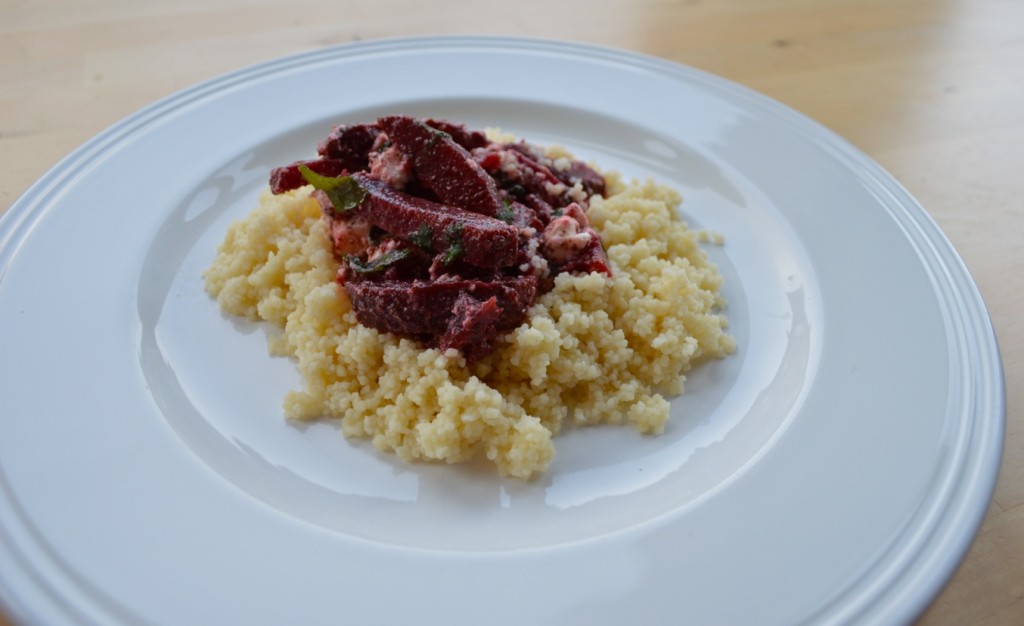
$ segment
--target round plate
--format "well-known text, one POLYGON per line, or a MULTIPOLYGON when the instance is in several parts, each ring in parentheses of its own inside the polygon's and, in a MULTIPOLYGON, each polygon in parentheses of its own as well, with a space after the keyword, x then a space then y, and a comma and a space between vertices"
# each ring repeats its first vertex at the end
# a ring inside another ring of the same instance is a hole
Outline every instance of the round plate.
POLYGON ((33 186, 0 220, 0 398, 0 597, 14 617, 42 623, 558 623, 709 623, 898 622, 913 618, 937 594, 967 549, 986 508, 997 472, 1004 416, 1002 376, 993 334, 978 292, 951 246, 917 203, 871 160, 807 118, 743 88, 688 68, 636 54, 565 43, 492 38, 427 38, 379 41, 316 51, 255 66, 182 91, 127 118, 78 149, 33 186), (624 427, 579 428, 557 438, 557 458, 546 475, 530 483, 500 479, 485 465, 407 465, 361 441, 346 441, 334 423, 293 424, 282 419, 282 395, 301 384, 292 361, 268 356, 265 342, 274 329, 223 316, 200 279, 229 223, 252 209, 272 167, 308 156, 333 123, 365 121, 389 113, 444 117, 476 127, 500 127, 536 143, 565 145, 581 157, 636 178, 652 177, 683 192, 685 220, 725 234, 726 244, 708 249, 723 273, 736 355, 695 369, 662 437, 643 437, 624 427))

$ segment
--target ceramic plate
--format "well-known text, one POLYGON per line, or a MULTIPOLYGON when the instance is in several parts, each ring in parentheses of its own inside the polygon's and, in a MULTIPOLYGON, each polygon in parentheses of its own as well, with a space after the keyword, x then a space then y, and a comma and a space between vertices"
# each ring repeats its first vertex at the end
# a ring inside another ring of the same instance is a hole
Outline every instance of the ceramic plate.
POLYGON ((713 76, 646 56, 567 43, 491 38, 429 38, 362 43, 289 57, 223 76, 149 106, 104 132, 59 163, 5 214, 0 225, 0 595, 13 617, 39 623, 489 623, 494 624, 899 622, 913 619, 940 590, 972 540, 992 493, 1001 447, 1004 411, 1001 367, 984 304, 955 251, 919 205, 877 165, 833 134, 781 105, 713 76), (695 369, 662 437, 642 437, 627 427, 580 428, 557 438, 557 458, 546 475, 531 483, 500 479, 486 466, 409 465, 343 436, 331 422, 296 425, 282 419, 281 398, 301 383, 292 361, 267 355, 268 328, 224 316, 204 291, 201 277, 230 221, 248 214, 274 166, 307 157, 332 125, 401 112, 506 129, 537 143, 566 145, 583 158, 636 178, 652 177, 682 191, 687 221, 725 234, 725 245, 708 249, 723 273, 736 355, 695 369))

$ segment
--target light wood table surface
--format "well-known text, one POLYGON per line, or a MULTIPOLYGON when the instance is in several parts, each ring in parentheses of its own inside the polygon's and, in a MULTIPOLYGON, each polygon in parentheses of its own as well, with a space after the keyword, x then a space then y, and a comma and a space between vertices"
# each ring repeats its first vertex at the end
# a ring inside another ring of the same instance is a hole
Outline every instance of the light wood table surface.
POLYGON ((1024 3, 1011 0, 603 0, 475 2, 393 0, 290 3, 248 0, 129 1, 125 0, 0 0, 0 211, 6 210, 37 178, 84 141, 140 107, 191 84, 234 69, 290 53, 366 39, 427 34, 496 34, 555 38, 606 45, 651 54, 705 70, 763 92, 831 128, 882 164, 914 194, 943 228, 968 265, 988 305, 1002 351, 1007 387, 1007 436, 999 481, 982 529, 957 574, 920 622, 929 625, 1024 624, 1024 317, 1024 256, 1019 252, 1024 229, 1024 3))

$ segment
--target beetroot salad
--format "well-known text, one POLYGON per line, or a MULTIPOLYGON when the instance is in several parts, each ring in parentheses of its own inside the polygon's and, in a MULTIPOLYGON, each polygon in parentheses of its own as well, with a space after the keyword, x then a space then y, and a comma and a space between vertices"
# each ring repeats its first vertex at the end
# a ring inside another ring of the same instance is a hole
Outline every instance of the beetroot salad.
POLYGON ((605 179, 586 164, 565 158, 551 159, 540 148, 521 141, 509 143, 490 141, 484 133, 444 120, 387 115, 370 124, 338 125, 318 147, 318 157, 274 169, 269 180, 272 193, 279 194, 310 184, 321 207, 336 258, 341 264, 336 280, 347 292, 358 322, 384 332, 415 338, 430 346, 458 349, 469 362, 477 360, 493 351, 498 337, 522 324, 538 296, 551 288, 555 276, 562 272, 612 274, 600 237, 587 221, 588 198, 605 194, 605 179))

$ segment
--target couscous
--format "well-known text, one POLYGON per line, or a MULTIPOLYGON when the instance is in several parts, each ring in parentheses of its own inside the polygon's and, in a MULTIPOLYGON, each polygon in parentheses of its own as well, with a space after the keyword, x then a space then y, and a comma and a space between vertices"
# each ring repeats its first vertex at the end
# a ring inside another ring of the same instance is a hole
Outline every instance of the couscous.
MULTIPOLYGON (((464 462, 483 454, 501 474, 526 480, 547 469, 556 452, 551 438, 568 425, 629 424, 646 435, 662 433, 669 413, 668 397, 682 393, 686 373, 701 360, 724 357, 735 349, 722 313, 721 276, 700 246, 710 235, 689 228, 678 216, 679 194, 653 182, 625 182, 615 173, 605 173, 602 192, 568 200, 584 200, 586 225, 600 237, 601 256, 608 269, 581 266, 574 271, 553 272, 542 255, 526 261, 520 271, 547 283, 514 326, 491 332, 486 350, 443 344, 443 339, 388 332, 361 323, 347 291, 339 282, 348 256, 340 258, 330 219, 324 219, 323 200, 306 184, 274 194, 267 190, 250 216, 232 225, 205 275, 207 290, 227 313, 272 323, 284 330, 271 341, 270 352, 295 357, 306 387, 286 394, 284 416, 298 420, 337 417, 346 436, 372 439, 376 447, 410 461, 464 462)), ((548 148, 547 163, 573 163, 564 149, 548 148)))

